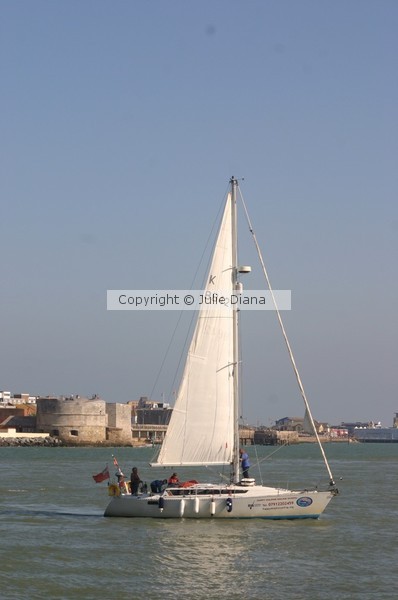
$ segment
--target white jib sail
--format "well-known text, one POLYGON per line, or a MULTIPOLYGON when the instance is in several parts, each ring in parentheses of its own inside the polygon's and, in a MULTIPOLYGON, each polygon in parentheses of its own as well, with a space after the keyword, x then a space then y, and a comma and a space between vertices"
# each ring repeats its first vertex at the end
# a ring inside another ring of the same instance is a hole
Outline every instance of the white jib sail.
MULTIPOLYGON (((233 414, 233 381, 235 364, 233 366, 233 310, 231 306, 202 304, 198 316, 170 423, 155 466, 230 464, 232 460, 234 419, 233 414)), ((231 211, 231 198, 228 194, 204 294, 233 294, 231 211)))

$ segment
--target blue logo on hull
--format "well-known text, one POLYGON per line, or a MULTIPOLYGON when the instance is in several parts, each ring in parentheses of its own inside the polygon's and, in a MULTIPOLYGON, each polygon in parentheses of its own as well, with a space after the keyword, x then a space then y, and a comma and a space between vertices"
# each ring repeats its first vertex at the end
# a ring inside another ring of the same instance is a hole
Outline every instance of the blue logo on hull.
POLYGON ((296 504, 301 507, 306 507, 310 506, 313 502, 313 500, 309 497, 302 497, 298 499, 297 498, 296 504))

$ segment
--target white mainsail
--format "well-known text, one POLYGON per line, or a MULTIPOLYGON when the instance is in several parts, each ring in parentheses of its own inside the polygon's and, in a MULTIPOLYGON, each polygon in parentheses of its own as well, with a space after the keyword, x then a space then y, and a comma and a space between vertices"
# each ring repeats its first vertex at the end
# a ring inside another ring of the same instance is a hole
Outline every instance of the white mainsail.
MULTIPOLYGON (((233 455, 234 431, 233 383, 234 377, 233 338, 233 308, 225 305, 216 306, 202 304, 198 313, 198 317, 169 426, 155 466, 231 464, 233 455)), ((231 232, 232 207, 231 194, 228 194, 204 294, 232 295, 233 289, 233 244, 231 232)))

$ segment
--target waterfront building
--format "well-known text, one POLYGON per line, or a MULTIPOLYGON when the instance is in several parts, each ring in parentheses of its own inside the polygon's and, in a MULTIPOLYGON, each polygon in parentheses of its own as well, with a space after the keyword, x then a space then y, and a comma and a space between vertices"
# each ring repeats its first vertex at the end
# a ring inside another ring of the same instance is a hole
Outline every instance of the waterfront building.
POLYGON ((28 393, 22 393, 12 394, 8 391, 0 391, 0 406, 15 405, 25 405, 32 404, 32 405, 36 403, 36 396, 32 396, 28 393))
POLYGON ((12 403, 10 402, 11 398, 11 392, 9 391, 2 391, 4 390, 0 391, 0 405, 6 405, 12 403))
MULTIPOLYGON (((309 433, 308 428, 308 424, 305 417, 285 417, 280 419, 275 422, 275 429, 279 431, 288 431, 295 432, 299 434, 305 433, 309 433)), ((314 420, 314 423, 318 433, 325 433, 328 427, 327 424, 321 423, 314 420)))
POLYGON ((128 444, 132 442, 131 429, 131 408, 125 404, 107 403, 96 396, 90 399, 77 396, 70 397, 41 397, 37 399, 37 417, 36 428, 38 432, 45 432, 60 439, 65 443, 82 444, 110 443, 121 444, 128 444))

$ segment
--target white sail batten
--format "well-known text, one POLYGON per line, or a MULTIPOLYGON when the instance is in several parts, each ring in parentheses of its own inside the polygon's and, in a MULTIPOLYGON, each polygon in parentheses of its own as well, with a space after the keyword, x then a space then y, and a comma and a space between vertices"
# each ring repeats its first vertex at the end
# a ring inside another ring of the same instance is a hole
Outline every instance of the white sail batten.
MULTIPOLYGON (((171 419, 157 461, 151 466, 179 466, 231 464, 233 456, 234 434, 233 393, 234 368, 233 355, 233 310, 231 306, 202 304, 198 312, 198 316, 171 419)), ((233 294, 233 256, 231 226, 231 195, 228 194, 208 276, 204 294, 233 294)))

